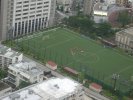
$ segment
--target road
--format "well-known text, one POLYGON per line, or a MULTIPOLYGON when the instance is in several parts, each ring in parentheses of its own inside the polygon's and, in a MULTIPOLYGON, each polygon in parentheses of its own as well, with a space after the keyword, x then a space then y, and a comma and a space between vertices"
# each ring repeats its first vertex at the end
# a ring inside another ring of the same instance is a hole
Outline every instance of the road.
POLYGON ((91 90, 85 87, 83 87, 86 95, 96 100, 111 100, 103 96, 98 93, 94 92, 91 90))
MULTIPOLYGON (((84 89, 85 93, 86 94, 85 97, 86 99, 85 100, 92 100, 95 99, 95 100, 111 100, 97 93, 92 91, 93 91, 85 87, 82 88, 84 89), (93 99, 90 99, 93 98, 93 99), (90 98, 90 97, 92 97, 90 98)), ((25 55, 23 61, 33 61, 36 62, 37 66, 43 70, 45 70, 45 71, 51 71, 52 72, 52 75, 56 76, 56 77, 63 78, 64 76, 58 73, 56 71, 54 71, 43 65, 43 63, 37 61, 36 59, 33 59, 33 58, 31 59, 31 58, 27 57, 25 55)))

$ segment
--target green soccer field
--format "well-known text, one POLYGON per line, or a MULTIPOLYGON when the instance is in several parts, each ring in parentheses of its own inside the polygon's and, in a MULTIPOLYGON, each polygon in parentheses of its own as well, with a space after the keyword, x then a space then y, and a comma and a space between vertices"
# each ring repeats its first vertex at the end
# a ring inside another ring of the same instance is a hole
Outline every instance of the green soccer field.
POLYGON ((99 77, 99 74, 102 75, 104 75, 104 79, 105 81, 111 78, 112 74, 115 73, 119 74, 121 78, 126 78, 127 80, 131 80, 131 76, 133 76, 133 58, 122 54, 114 49, 110 48, 107 48, 102 45, 99 44, 92 40, 79 35, 67 29, 58 28, 58 29, 51 30, 46 32, 41 32, 18 40, 19 45, 23 46, 24 50, 27 50, 40 57, 40 59, 45 60, 45 61, 50 60, 54 61, 59 65, 64 66, 71 67, 79 71, 84 71, 93 75, 97 77, 99 77), (94 74, 97 73, 99 73, 98 74, 94 74), (94 73, 91 72, 93 71, 94 73))

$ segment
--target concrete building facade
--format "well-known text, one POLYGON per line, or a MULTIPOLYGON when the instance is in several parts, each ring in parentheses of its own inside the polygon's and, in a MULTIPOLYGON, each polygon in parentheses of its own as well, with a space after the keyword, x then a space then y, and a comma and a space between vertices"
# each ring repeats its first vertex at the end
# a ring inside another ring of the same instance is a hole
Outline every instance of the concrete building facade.
POLYGON ((72 5, 74 0, 57 0, 57 4, 59 8, 63 7, 63 11, 66 12, 70 12, 72 8, 72 5))
POLYGON ((88 15, 92 14, 93 10, 94 0, 84 0, 83 5, 83 11, 84 15, 88 15))
POLYGON ((116 0, 116 4, 123 5, 127 5, 129 1, 130 0, 116 0))
POLYGON ((22 61, 23 57, 23 54, 21 53, 16 52, 12 50, 12 49, 2 45, 0 45, 0 68, 1 66, 4 70, 6 68, 11 64, 17 63, 22 61))
POLYGON ((116 0, 105 0, 104 2, 108 5, 112 4, 116 4, 116 0))
POLYGON ((124 11, 125 11, 126 8, 124 6, 120 6, 113 4, 109 4, 109 5, 105 3, 104 3, 99 2, 95 4, 93 10, 93 17, 95 22, 98 23, 105 22, 109 22, 113 23, 117 21, 118 16, 119 12, 124 11))
POLYGON ((0 33, 1 37, 1 40, 4 40, 8 38, 12 38, 24 35, 35 32, 36 31, 40 30, 53 25, 55 12, 56 6, 56 0, 1 0, 1 10, 0 14, 1 24, 0 29, 1 29, 0 33))
POLYGON ((37 66, 36 63, 32 62, 21 62, 19 63, 14 64, 10 65, 9 64, 8 71, 8 79, 5 80, 13 84, 17 87, 19 86, 22 81, 29 83, 32 83, 30 84, 35 83, 42 82, 44 78, 43 75, 44 77, 43 73, 44 75, 44 71, 37 66))
POLYGON ((60 4, 67 5, 71 5, 73 1, 74 0, 57 0, 57 3, 60 4))
POLYGON ((7 30, 7 16, 8 4, 8 0, 0 0, 0 40, 6 39, 7 33, 6 28, 7 30))
POLYGON ((118 46, 119 47, 125 50, 126 51, 127 51, 131 54, 133 54, 133 27, 126 29, 116 33, 116 42, 118 46))
POLYGON ((5 83, 1 81, 0 82, 0 96, 2 96, 6 94, 8 94, 12 92, 12 88, 8 85, 5 83))

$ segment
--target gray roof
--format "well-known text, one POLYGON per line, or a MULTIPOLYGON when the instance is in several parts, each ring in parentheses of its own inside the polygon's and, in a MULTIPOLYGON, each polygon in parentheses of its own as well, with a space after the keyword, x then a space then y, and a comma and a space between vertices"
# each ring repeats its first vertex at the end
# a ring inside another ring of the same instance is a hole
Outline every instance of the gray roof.
POLYGON ((43 72, 43 70, 37 66, 38 65, 34 62, 18 62, 20 63, 13 64, 9 66, 10 69, 10 66, 13 67, 19 71, 25 73, 29 75, 34 75, 32 76, 39 74, 43 72))
POLYGON ((11 56, 11 58, 17 56, 21 55, 21 53, 16 52, 12 50, 12 49, 2 45, 0 45, 0 55, 3 55, 10 58, 11 56))
POLYGON ((125 29, 117 33, 119 34, 128 35, 132 35, 133 37, 133 27, 132 27, 125 29))

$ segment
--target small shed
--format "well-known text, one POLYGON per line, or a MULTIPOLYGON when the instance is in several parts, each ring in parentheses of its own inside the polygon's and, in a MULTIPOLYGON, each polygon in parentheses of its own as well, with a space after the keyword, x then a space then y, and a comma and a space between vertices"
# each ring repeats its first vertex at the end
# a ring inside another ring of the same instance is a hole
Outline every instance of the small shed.
POLYGON ((56 63, 52 61, 48 61, 46 64, 46 66, 53 70, 56 70, 57 68, 57 64, 56 63))
POLYGON ((89 86, 90 89, 96 92, 100 93, 102 90, 102 86, 96 83, 91 83, 89 86))
POLYGON ((75 70, 69 67, 65 67, 64 70, 69 73, 77 76, 79 73, 75 70))

